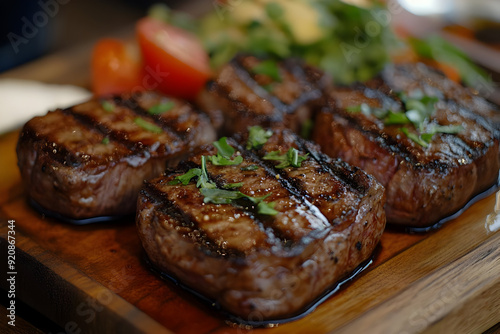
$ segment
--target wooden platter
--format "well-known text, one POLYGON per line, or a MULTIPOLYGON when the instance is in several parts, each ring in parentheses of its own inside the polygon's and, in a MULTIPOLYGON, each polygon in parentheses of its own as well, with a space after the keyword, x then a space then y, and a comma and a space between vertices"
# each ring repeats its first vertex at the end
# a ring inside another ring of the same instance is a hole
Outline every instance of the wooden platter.
MULTIPOLYGON (((329 332, 350 333, 460 333, 483 332, 500 321, 500 241, 497 200, 498 193, 489 195, 473 204, 459 217, 450 221, 438 230, 423 234, 411 234, 389 229, 384 234, 378 251, 371 266, 305 317, 273 328, 241 328, 228 325, 224 318, 189 294, 151 272, 144 261, 144 256, 132 218, 112 223, 76 226, 45 217, 29 207, 16 164, 15 148, 18 131, 0 136, 1 171, 0 176, 0 253, 7 254, 8 220, 14 220, 16 249, 16 298, 34 308, 69 332, 130 333, 232 333, 255 332, 286 333, 325 333, 329 332)), ((2 288, 7 289, 6 281, 2 280, 2 288)))

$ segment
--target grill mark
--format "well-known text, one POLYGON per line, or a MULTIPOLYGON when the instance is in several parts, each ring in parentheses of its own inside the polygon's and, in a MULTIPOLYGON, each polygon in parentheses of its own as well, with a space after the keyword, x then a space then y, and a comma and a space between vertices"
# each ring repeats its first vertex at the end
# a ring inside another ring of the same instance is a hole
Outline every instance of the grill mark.
MULTIPOLYGON (((175 127, 176 121, 168 121, 161 118, 161 115, 152 115, 146 110, 140 106, 140 101, 133 96, 128 99, 124 99, 120 96, 114 98, 115 103, 120 106, 125 107, 134 113, 142 118, 146 118, 153 121, 157 125, 159 126, 165 131, 184 142, 186 141, 187 137, 185 132, 180 132, 176 131, 175 127)), ((174 107, 178 107, 177 105, 174 107)))
POLYGON ((329 157, 311 148, 303 138, 299 138, 297 142, 300 150, 307 153, 319 164, 321 168, 329 173, 329 175, 342 182, 342 184, 347 185, 352 191, 356 192, 360 195, 366 194, 368 185, 362 183, 357 181, 353 176, 357 175, 355 170, 349 170, 348 173, 344 173, 345 169, 339 167, 334 170, 333 167, 337 167, 332 164, 329 157))
MULTIPOLYGON (((57 145, 56 143, 52 142, 52 144, 47 141, 48 138, 45 137, 41 139, 45 142, 41 148, 43 151, 51 155, 51 159, 52 159, 61 164, 71 167, 79 167, 83 165, 81 158, 77 157, 73 151, 69 150, 64 146, 57 145), (56 150, 56 152, 53 151, 56 150)), ((27 136, 32 141, 36 143, 40 139, 35 130, 25 127, 22 132, 22 136, 27 136)))
POLYGON ((163 192, 154 185, 148 182, 146 182, 140 193, 152 201, 153 201, 158 205, 157 210, 172 218, 177 224, 177 225, 185 228, 189 228, 189 232, 183 231, 176 231, 184 237, 192 240, 208 255, 224 258, 243 258, 246 253, 234 248, 220 248, 213 239, 208 236, 200 226, 195 217, 186 212, 181 209, 165 196, 164 196, 163 192), (197 231, 200 233, 191 233, 197 231))
POLYGON ((281 174, 277 173, 273 167, 269 165, 263 160, 258 157, 253 151, 247 150, 241 145, 232 140, 230 144, 239 150, 244 158, 249 160, 263 168, 268 175, 274 178, 278 175, 280 176, 277 180, 282 186, 284 188, 301 203, 307 207, 315 216, 326 224, 330 226, 330 223, 326 217, 322 214, 318 208, 302 196, 301 190, 294 187, 291 181, 288 176, 282 177, 281 174))
POLYGON ((258 96, 262 99, 270 101, 274 108, 278 110, 281 114, 280 117, 282 120, 283 114, 289 113, 290 108, 279 99, 275 96, 271 94, 258 84, 256 80, 249 73, 244 66, 242 62, 243 60, 243 56, 234 57, 230 62, 233 68, 239 79, 243 82, 258 96))
POLYGON ((310 89, 309 91, 304 91, 299 97, 295 99, 293 103, 289 105, 289 109, 288 112, 292 112, 300 106, 304 104, 308 101, 321 98, 323 94, 320 90, 310 86, 312 85, 309 82, 308 77, 303 67, 298 65, 295 61, 289 60, 284 60, 283 65, 288 72, 290 72, 304 88, 306 87, 310 89))
MULTIPOLYGON (((257 213, 257 208, 249 202, 241 198, 240 200, 232 202, 232 205, 251 216, 255 224, 257 224, 261 229, 269 232, 269 228, 273 233, 267 233, 269 239, 276 239, 282 244, 284 248, 291 248, 295 243, 287 238, 283 231, 282 231, 275 226, 273 216, 263 216, 257 213)), ((222 177, 214 176, 207 171, 207 175, 209 180, 214 182, 218 189, 224 189, 223 187, 224 183, 222 177)), ((191 162, 185 167, 192 168, 201 168, 201 166, 194 163, 195 162, 191 162)), ((232 147, 237 146, 231 142, 232 147)), ((240 150, 243 156, 244 152, 245 151, 240 150)), ((257 164, 259 161, 253 161, 257 164)))
POLYGON ((73 107, 71 107, 62 110, 65 115, 71 116, 77 121, 84 126, 88 128, 95 129, 103 135, 125 147, 131 151, 136 155, 140 155, 142 153, 147 151, 147 147, 144 146, 141 142, 137 142, 129 140, 126 133, 119 131, 114 130, 104 125, 97 119, 88 115, 80 114, 74 112, 73 107))
MULTIPOLYGON (((383 148, 395 154, 401 156, 405 160, 411 163, 415 167, 421 166, 416 157, 416 156, 409 151, 408 147, 399 141, 383 132, 365 128, 354 118, 349 116, 348 113, 341 109, 341 113, 337 113, 350 124, 344 128, 352 128, 362 133, 364 137, 368 138, 371 141, 376 143, 383 148)), ((332 116, 335 116, 335 114, 332 110, 332 116)))

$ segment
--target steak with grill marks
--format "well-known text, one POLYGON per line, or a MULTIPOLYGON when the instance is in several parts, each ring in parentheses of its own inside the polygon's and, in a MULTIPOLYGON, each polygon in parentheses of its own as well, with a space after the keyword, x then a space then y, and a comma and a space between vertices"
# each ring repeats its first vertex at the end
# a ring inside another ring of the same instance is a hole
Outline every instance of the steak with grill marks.
POLYGON ((160 175, 168 165, 173 166, 188 154, 191 148, 214 140, 215 132, 207 116, 198 112, 185 102, 150 92, 137 94, 95 99, 63 110, 57 110, 27 122, 21 132, 17 147, 18 163, 24 185, 29 197, 45 210, 69 219, 78 220, 94 217, 124 215, 134 213, 138 194, 144 180, 160 175))
POLYGON ((242 196, 229 203, 217 204, 207 199, 197 187, 196 177, 186 184, 180 184, 177 178, 196 168, 203 170, 202 156, 214 156, 217 151, 212 145, 204 146, 193 156, 175 169, 168 170, 163 176, 146 182, 139 196, 136 222, 142 243, 153 265, 180 280, 183 284, 213 300, 226 310, 246 321, 253 320, 268 321, 292 316, 302 311, 330 287, 351 272, 371 255, 385 228, 384 189, 375 179, 359 169, 320 153, 317 146, 301 139, 290 131, 278 129, 261 148, 246 150, 246 135, 239 135, 237 139, 228 139, 229 143, 244 160, 239 165, 221 166, 206 162, 207 177, 219 190, 237 186, 242 194, 261 199, 276 210, 274 215, 259 210, 259 205, 242 196), (276 151, 286 154, 292 147, 299 156, 307 158, 297 167, 276 168, 279 162, 265 159, 268 153, 276 151))
POLYGON ((328 85, 329 80, 321 71, 306 65, 298 59, 288 59, 278 63, 268 59, 261 59, 254 56, 238 55, 227 64, 223 66, 215 78, 200 95, 198 101, 201 108, 209 113, 222 134, 229 135, 247 130, 248 126, 254 125, 269 126, 284 126, 299 132, 311 117, 314 109, 323 98, 322 89, 328 85))
POLYGON ((497 183, 499 168, 499 112, 498 108, 465 88, 453 83, 447 78, 422 64, 388 65, 379 77, 364 84, 355 84, 349 87, 336 87, 329 92, 331 101, 317 116, 312 137, 329 156, 337 157, 370 173, 386 188, 387 202, 386 207, 387 219, 389 223, 418 227, 428 226, 458 211, 475 195, 486 190, 497 183), (387 125, 384 120, 369 112, 352 112, 365 103, 364 109, 402 111, 406 110, 400 94, 412 95, 416 92, 438 99, 429 122, 430 126, 439 125, 443 126, 454 125, 463 126, 459 133, 436 133, 426 148, 401 132, 403 127, 413 134, 418 135, 412 124, 387 125))

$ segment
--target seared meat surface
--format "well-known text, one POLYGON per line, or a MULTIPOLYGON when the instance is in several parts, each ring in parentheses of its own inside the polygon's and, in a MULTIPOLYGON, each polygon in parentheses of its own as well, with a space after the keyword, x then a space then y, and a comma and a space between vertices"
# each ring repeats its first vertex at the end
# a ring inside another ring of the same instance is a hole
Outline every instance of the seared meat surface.
POLYGON ((337 157, 370 173, 386 188, 387 199, 386 210, 388 223, 419 227, 428 226, 458 211, 475 195, 497 183, 499 163, 498 120, 498 108, 422 64, 413 65, 389 65, 379 77, 364 84, 356 84, 350 87, 336 87, 329 92, 331 102, 317 116, 312 137, 321 147, 323 151, 333 157, 337 157), (430 104, 431 116, 420 123, 413 118, 417 113, 408 109, 421 107, 424 102, 428 104, 431 99, 437 102, 430 104), (405 112, 414 122, 397 121, 390 124, 388 110, 400 116, 405 112), (429 129, 434 129, 432 139, 424 140, 429 129), (408 96, 421 96, 409 102, 408 96))
POLYGON ((239 55, 223 67, 219 72, 213 82, 209 83, 206 90, 200 95, 199 102, 201 108, 209 113, 217 126, 221 128, 221 133, 226 135, 246 131, 250 125, 272 126, 285 126, 299 133, 304 124, 311 118, 314 107, 323 99, 322 89, 330 82, 324 74, 296 59, 289 59, 282 62, 276 62, 268 59, 263 60, 253 56, 239 55))
POLYGON ((212 145, 204 146, 193 156, 175 169, 167 170, 164 176, 146 182, 138 198, 137 224, 140 237, 149 258, 156 267, 180 280, 186 285, 213 300, 226 310, 246 321, 278 319, 295 315, 320 296, 326 290, 370 257, 385 227, 384 189, 375 179, 358 169, 320 153, 317 146, 301 139, 290 131, 276 129, 267 142, 253 146, 248 144, 247 135, 241 135, 226 142, 236 150, 231 159, 242 159, 234 165, 214 165, 210 157, 216 156, 218 149, 212 145), (291 159, 281 157, 292 151, 291 159), (280 159, 291 163, 286 167, 280 159))
POLYGON ((29 197, 45 209, 71 219, 82 219, 99 216, 110 216, 130 214, 135 211, 138 192, 144 180, 160 175, 168 164, 172 166, 187 155, 192 147, 214 141, 215 132, 207 116, 196 111, 187 103, 151 92, 132 95, 94 99, 67 109, 50 112, 44 116, 32 118, 22 129, 17 147, 18 163, 24 185, 29 197))

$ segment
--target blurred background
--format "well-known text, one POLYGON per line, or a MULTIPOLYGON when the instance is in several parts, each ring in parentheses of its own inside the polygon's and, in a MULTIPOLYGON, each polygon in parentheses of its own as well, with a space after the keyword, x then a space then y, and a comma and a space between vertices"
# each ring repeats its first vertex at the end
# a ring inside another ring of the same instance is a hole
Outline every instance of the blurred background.
POLYGON ((172 7, 178 7, 189 1, 115 0, 102 1, 92 0, 3 0, 0 4, 0 72, 4 71, 27 62, 48 53, 53 53, 77 45, 94 41, 101 37, 129 28, 132 32, 133 23, 139 18, 145 15, 148 8, 152 3, 163 2, 172 7))

